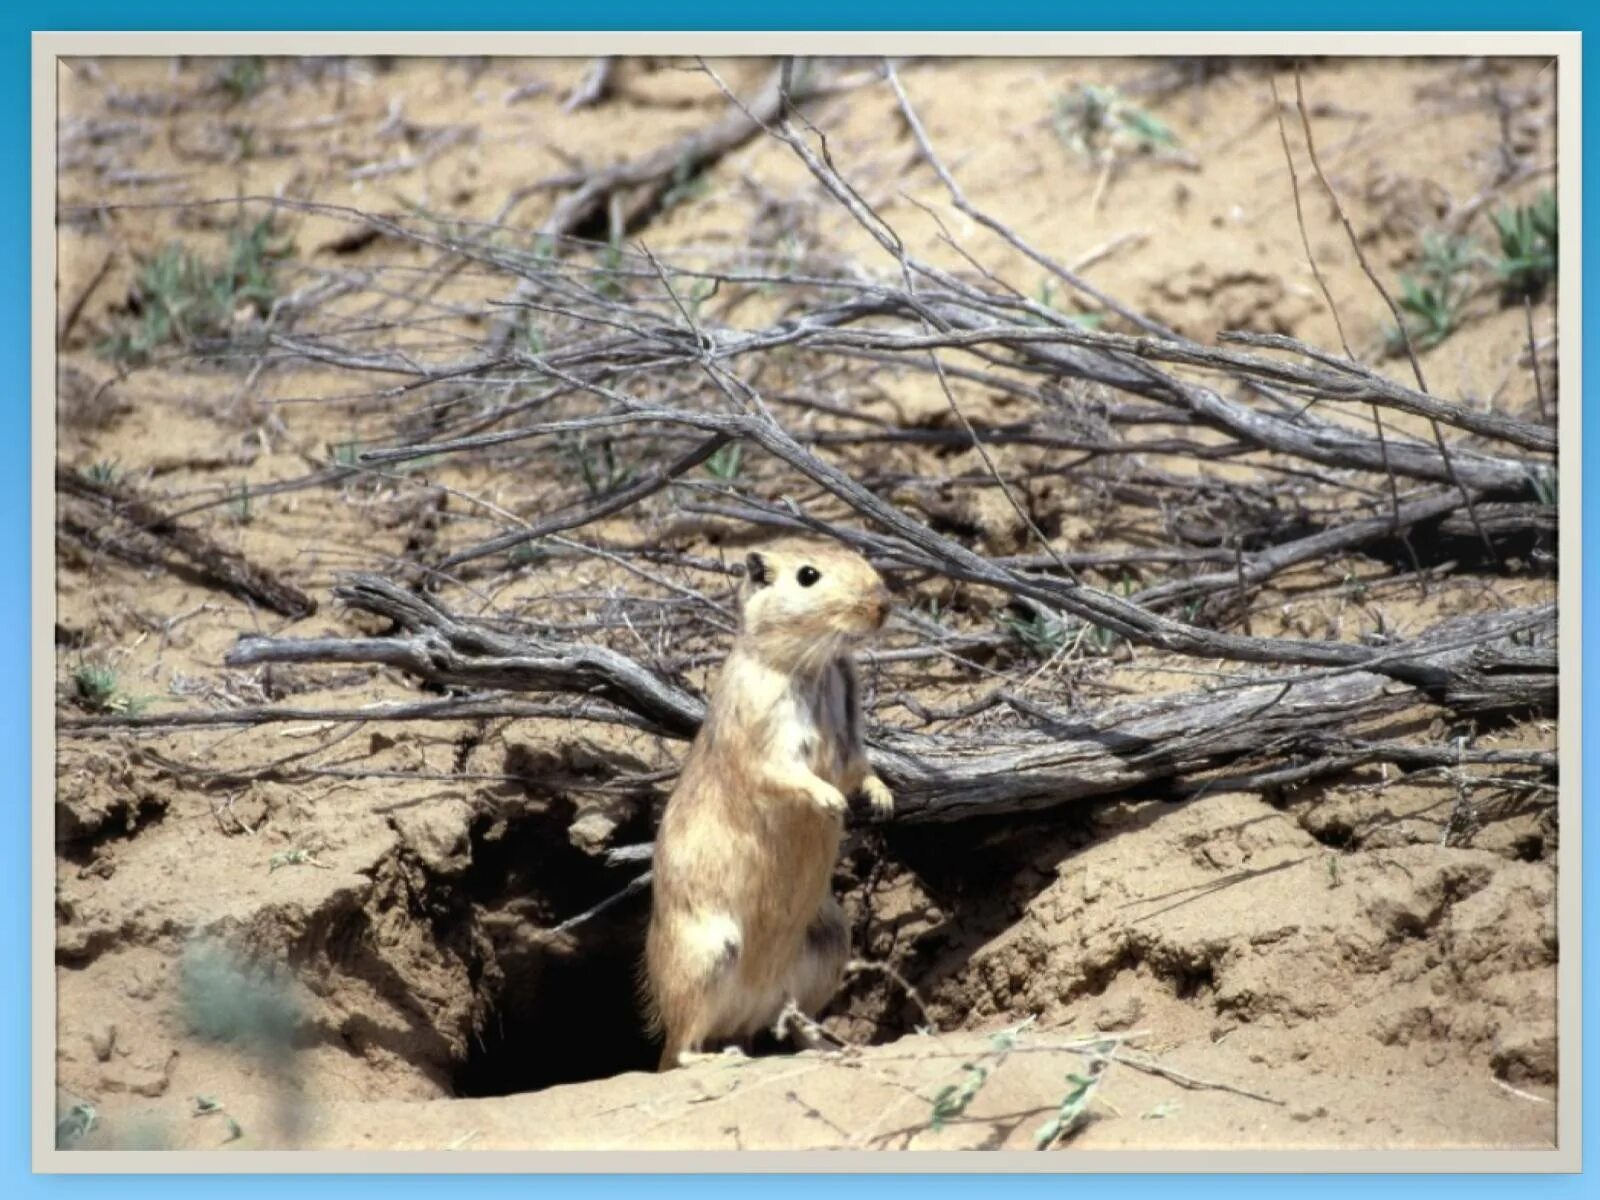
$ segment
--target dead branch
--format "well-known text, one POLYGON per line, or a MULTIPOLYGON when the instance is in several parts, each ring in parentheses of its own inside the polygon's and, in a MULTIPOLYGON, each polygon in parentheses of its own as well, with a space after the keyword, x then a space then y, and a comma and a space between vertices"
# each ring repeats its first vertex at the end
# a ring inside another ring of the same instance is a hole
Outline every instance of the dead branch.
POLYGON ((596 104, 605 97, 609 90, 615 72, 616 60, 611 56, 601 56, 592 60, 581 79, 562 104, 562 111, 568 113, 596 104))
POLYGON ((490 718, 555 719, 616 724, 658 734, 667 732, 635 713, 600 701, 585 700, 550 703, 523 701, 497 695, 485 697, 468 696, 429 701, 381 703, 356 707, 243 706, 229 709, 57 717, 57 731, 78 736, 105 736, 132 731, 158 733, 187 728, 229 727, 298 722, 386 722, 476 720, 490 718))
POLYGON ((59 463, 56 472, 57 494, 80 502, 62 504, 58 518, 62 530, 88 547, 143 562, 171 567, 173 553, 187 561, 183 564, 211 585, 257 602, 287 617, 299 618, 316 612, 316 602, 294 586, 157 510, 125 485, 90 479, 59 463))
POLYGON ((462 621, 438 605, 378 577, 362 575, 334 588, 335 597, 350 605, 391 619, 411 636, 368 639, 285 639, 245 636, 229 650, 224 661, 234 668, 272 662, 365 662, 395 667, 436 684, 515 691, 543 691, 591 697, 636 714, 652 727, 679 737, 692 736, 704 713, 703 701, 681 686, 658 676, 633 660, 603 646, 505 634, 462 621))
MULTIPOLYGON (((1411 642, 1369 653, 1369 669, 1265 675, 1243 686, 1161 697, 1090 715, 1031 709, 1038 726, 976 741, 878 728, 873 732, 874 762, 897 792, 899 818, 940 819, 1049 806, 1184 776, 1428 701, 1462 712, 1555 709, 1554 609, 1548 607, 1448 621, 1411 642), (1414 680, 1421 693, 1394 685, 1400 675, 1414 680)), ((599 699, 679 738, 692 737, 704 710, 699 698, 621 654, 600 647, 510 635, 461 621, 440 606, 374 577, 363 575, 335 592, 346 603, 395 620, 410 636, 366 639, 242 639, 226 657, 232 667, 269 662, 367 662, 396 667, 434 684, 547 692, 599 699)))

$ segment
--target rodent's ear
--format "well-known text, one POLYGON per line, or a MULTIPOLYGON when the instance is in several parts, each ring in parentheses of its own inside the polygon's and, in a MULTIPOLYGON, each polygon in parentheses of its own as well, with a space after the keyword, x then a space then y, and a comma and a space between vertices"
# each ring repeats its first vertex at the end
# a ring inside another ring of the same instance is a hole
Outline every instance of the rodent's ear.
POLYGON ((759 553, 753 551, 747 554, 745 561, 747 577, 753 586, 758 587, 764 586, 771 582, 771 571, 766 559, 759 553))

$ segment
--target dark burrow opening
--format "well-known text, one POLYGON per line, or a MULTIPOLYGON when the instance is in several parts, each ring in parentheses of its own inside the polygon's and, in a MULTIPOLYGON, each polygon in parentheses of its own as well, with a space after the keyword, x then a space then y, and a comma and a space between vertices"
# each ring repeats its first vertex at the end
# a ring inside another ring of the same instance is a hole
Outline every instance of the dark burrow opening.
POLYGON ((620 904, 618 913, 589 922, 582 937, 559 949, 509 948, 499 955, 503 979, 480 1034, 470 1041, 467 1057, 455 1070, 452 1082, 458 1095, 480 1097, 512 1094, 654 1068, 660 1051, 647 1034, 638 995, 638 963, 648 911, 648 891, 620 904))
MULTIPOLYGON (((467 1039, 467 1055, 453 1067, 451 1084, 458 1095, 473 1097, 504 1095, 654 1068, 658 1053, 646 1030, 639 990, 639 965, 649 908, 648 887, 562 934, 552 932, 558 925, 619 894, 648 864, 608 865, 604 855, 579 849, 568 834, 574 811, 569 803, 556 799, 482 815, 472 830, 472 866, 462 886, 462 914, 473 923, 489 949, 491 963, 477 982, 483 1013, 478 1029, 467 1039)), ((635 815, 616 830, 614 845, 649 839, 651 802, 643 797, 635 815)))
MULTIPOLYGON (((470 1097, 508 1095, 655 1068, 661 1051, 645 1027, 640 967, 651 898, 647 886, 559 937, 547 931, 617 894, 645 869, 641 862, 618 866, 575 847, 568 836, 571 807, 561 802, 521 809, 513 821, 486 816, 473 833, 472 868, 460 885, 463 909, 493 948, 493 965, 481 978, 484 1019, 450 1076, 455 1094, 470 1097)), ((1093 822, 1086 810, 1033 818, 1010 817, 859 830, 847 838, 833 884, 852 919, 852 955, 893 968, 894 974, 869 969, 851 976, 821 1016, 825 1027, 854 1044, 880 1044, 914 1033, 930 1014, 907 996, 905 981, 917 987, 941 1031, 961 1028, 965 1012, 934 995, 944 981, 961 974, 972 954, 1019 918, 1034 895, 1053 879, 1059 859, 1089 839, 1093 822), (910 898, 910 911, 885 899, 891 893, 910 898)), ((655 797, 609 839, 612 845, 643 843, 653 834, 655 797)), ((763 1036, 749 1049, 756 1054, 793 1052, 793 1045, 763 1036)))

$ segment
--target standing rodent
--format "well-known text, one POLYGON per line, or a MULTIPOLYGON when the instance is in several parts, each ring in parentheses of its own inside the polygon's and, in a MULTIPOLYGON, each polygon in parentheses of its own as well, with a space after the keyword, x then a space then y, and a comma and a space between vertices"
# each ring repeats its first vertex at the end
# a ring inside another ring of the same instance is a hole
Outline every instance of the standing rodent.
POLYGON ((893 811, 893 796, 865 759, 861 730, 860 687, 851 650, 884 626, 891 599, 877 572, 858 554, 838 544, 794 539, 774 543, 746 557, 748 584, 741 627, 664 813, 655 843, 652 910, 644 959, 651 1023, 665 1038, 660 1070, 668 1070, 712 1039, 744 1039, 774 1024, 788 1001, 813 1016, 837 991, 850 951, 843 911, 829 890, 849 795, 860 790, 880 816, 893 811))

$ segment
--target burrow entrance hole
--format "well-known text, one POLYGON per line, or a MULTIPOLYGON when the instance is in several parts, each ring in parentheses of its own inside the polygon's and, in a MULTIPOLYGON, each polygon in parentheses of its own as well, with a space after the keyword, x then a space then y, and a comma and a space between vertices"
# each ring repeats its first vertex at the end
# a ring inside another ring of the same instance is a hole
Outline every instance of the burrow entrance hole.
MULTIPOLYGON (((450 1075, 455 1094, 470 1097, 507 1095, 656 1068, 660 1048, 644 1028, 640 964, 651 899, 647 886, 553 942, 543 931, 616 895, 645 869, 642 863, 614 866, 571 845, 566 828, 572 814, 559 804, 542 814, 527 810, 498 829, 487 823, 473 835, 473 865, 462 892, 471 917, 493 945, 496 971, 485 973, 483 1025, 450 1075)), ((835 891, 859 919, 852 931, 853 953, 894 967, 900 978, 869 971, 851 978, 822 1016, 825 1023, 857 1043, 882 1044, 915 1032, 926 1014, 910 1002, 899 979, 910 979, 926 989, 937 976, 963 971, 967 957, 1017 919, 1023 905, 1052 876, 1027 864, 1038 855, 1042 830, 999 820, 967 822, 967 833, 984 836, 951 839, 948 828, 916 827, 850 840, 835 877, 835 891), (882 897, 910 888, 925 912, 942 914, 909 934, 906 914, 882 897)), ((640 819, 616 831, 612 844, 643 843, 654 831, 643 804, 640 819)), ((947 1030, 961 1027, 965 1013, 934 1004, 937 1024, 947 1030)), ((1063 834, 1059 815, 1047 839, 1058 844, 1082 840, 1081 828, 1063 834)), ((764 1036, 752 1047, 756 1054, 789 1052, 789 1045, 764 1036)))

